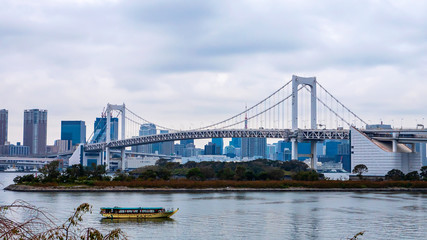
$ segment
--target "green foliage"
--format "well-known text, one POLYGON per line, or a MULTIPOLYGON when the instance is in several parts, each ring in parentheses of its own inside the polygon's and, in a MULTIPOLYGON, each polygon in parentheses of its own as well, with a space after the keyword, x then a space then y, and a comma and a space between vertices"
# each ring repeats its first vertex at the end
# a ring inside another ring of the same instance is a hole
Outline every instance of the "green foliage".
POLYGON ((235 174, 233 170, 230 170, 232 169, 228 167, 226 168, 225 168, 221 170, 217 173, 217 177, 222 180, 231 180, 233 179, 235 174))
POLYGON ((405 179, 405 175, 401 170, 397 169, 393 169, 391 170, 385 175, 385 179, 388 180, 392 180, 396 181, 403 180, 405 179))
POLYGON ((16 183, 14 184, 31 183, 35 183, 39 182, 39 178, 36 177, 32 174, 27 174, 29 175, 18 176, 13 179, 13 181, 16 183))
POLYGON ((268 179, 271 180, 282 180, 284 177, 284 171, 280 169, 278 169, 274 168, 276 169, 271 169, 267 171, 268 179))
POLYGON ((165 168, 161 168, 156 171, 156 173, 157 177, 164 180, 169 180, 172 174, 170 170, 165 168))
POLYGON ((427 166, 423 166, 420 170, 420 177, 425 181, 427 181, 427 166))
POLYGON ((200 169, 196 167, 197 168, 193 168, 188 171, 186 175, 186 178, 192 180, 196 180, 198 181, 207 179, 206 178, 206 176, 202 173, 200 169))
POLYGON ((417 171, 412 171, 414 172, 409 172, 409 173, 405 175, 405 180, 413 181, 417 181, 420 180, 420 176, 417 171))
POLYGON ((43 175, 42 180, 42 182, 56 182, 58 178, 61 174, 59 170, 59 161, 52 161, 52 162, 44 166, 43 168, 39 169, 39 172, 43 175))
POLYGON ((368 172, 368 170, 367 166, 363 164, 358 164, 360 165, 356 165, 353 170, 352 173, 357 174, 357 177, 358 175, 359 179, 363 179, 362 174, 368 172))
POLYGON ((235 180, 246 180, 246 168, 243 166, 237 166, 235 172, 235 177, 234 175, 235 180))

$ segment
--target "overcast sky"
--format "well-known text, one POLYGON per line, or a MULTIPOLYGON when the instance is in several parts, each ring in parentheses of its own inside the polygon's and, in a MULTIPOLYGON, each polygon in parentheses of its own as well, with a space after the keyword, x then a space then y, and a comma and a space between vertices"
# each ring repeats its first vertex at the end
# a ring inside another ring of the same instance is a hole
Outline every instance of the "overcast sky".
POLYGON ((41 1, 2 0, 0 10, 0 108, 9 109, 9 142, 22 141, 23 115, 24 109, 39 108, 48 110, 48 145, 60 137, 60 120, 86 120, 89 135, 93 129, 93 122, 100 114, 107 103, 119 104, 124 103, 132 110, 151 121, 174 128, 186 129, 222 120, 259 101, 291 79, 292 75, 313 76, 334 95, 366 121, 374 123, 383 120, 400 126, 402 120, 408 127, 422 122, 427 112, 427 1, 270 1, 170 0, 143 1, 71 0, 41 1))

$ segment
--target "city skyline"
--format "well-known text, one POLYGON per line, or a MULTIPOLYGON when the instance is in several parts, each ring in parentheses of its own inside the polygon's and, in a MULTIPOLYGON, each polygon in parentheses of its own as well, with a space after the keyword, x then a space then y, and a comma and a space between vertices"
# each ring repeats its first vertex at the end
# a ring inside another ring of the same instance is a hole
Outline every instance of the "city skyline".
POLYGON ((91 123, 99 116, 107 103, 119 104, 123 103, 153 122, 178 129, 194 128, 224 119, 243 110, 245 106, 255 103, 291 79, 292 74, 303 76, 313 76, 352 110, 369 123, 385 122, 397 126, 415 127, 416 123, 424 123, 427 106, 425 78, 427 61, 425 41, 427 20, 425 15, 426 3, 418 1, 372 2, 340 2, 328 1, 320 3, 308 1, 288 2, 277 1, 257 2, 234 2, 216 1, 200 2, 186 1, 179 4, 167 1, 156 3, 132 3, 121 1, 75 1, 33 3, 27 2, 5 1, 0 12, 0 20, 9 24, 0 28, 2 39, 0 61, 1 107, 9 111, 8 142, 22 142, 23 110, 36 108, 48 110, 48 145, 60 137, 61 120, 81 120, 88 123, 88 135, 93 131, 91 123), (110 18, 97 21, 105 16, 110 18))

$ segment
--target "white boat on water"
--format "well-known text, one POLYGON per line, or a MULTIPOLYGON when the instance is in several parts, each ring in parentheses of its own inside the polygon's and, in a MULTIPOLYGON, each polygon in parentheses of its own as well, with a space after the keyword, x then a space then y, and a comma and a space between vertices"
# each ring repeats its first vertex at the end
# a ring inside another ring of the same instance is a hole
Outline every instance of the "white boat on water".
POLYGON ((9 167, 3 171, 8 172, 16 172, 19 170, 17 168, 13 167, 9 167))

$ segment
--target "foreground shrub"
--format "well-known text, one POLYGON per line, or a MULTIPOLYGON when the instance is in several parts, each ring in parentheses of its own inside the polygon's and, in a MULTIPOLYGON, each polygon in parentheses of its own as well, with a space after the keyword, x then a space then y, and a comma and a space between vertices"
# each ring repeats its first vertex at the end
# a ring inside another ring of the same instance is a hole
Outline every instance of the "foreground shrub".
POLYGON ((80 223, 84 214, 88 212, 91 212, 92 206, 86 203, 82 204, 76 208, 74 214, 70 217, 62 224, 57 225, 57 220, 49 214, 23 201, 16 201, 9 205, 0 206, 0 239, 67 239, 71 240, 84 239, 100 240, 109 239, 127 239, 126 235, 119 229, 113 230, 107 234, 103 234, 95 228, 89 227, 83 227, 80 223), (21 217, 17 219, 13 218, 9 218, 10 213, 20 213, 21 217))

